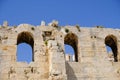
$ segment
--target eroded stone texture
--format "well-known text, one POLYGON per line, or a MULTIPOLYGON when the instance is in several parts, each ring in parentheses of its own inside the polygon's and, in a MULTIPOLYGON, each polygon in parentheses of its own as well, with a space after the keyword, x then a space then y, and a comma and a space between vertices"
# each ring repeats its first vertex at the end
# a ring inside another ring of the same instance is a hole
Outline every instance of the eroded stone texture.
POLYGON ((67 26, 61 27, 59 26, 57 21, 54 21, 47 26, 46 27, 45 22, 42 22, 40 26, 35 26, 27 24, 21 24, 16 27, 17 26, 10 27, 6 21, 3 26, 0 27, 0 80, 120 80, 120 29, 115 29, 99 27, 88 28, 84 27, 74 26, 67 26), (19 62, 18 63, 16 58, 17 50, 17 45, 21 43, 24 42, 28 44, 32 47, 33 52, 32 59, 33 59, 31 63, 19 62), (74 51, 74 55, 69 55, 65 53, 64 44, 67 44, 73 47, 74 51), (106 45, 110 47, 111 47, 112 51, 108 53, 106 49, 106 45), (69 60, 72 59, 74 60, 69 60))

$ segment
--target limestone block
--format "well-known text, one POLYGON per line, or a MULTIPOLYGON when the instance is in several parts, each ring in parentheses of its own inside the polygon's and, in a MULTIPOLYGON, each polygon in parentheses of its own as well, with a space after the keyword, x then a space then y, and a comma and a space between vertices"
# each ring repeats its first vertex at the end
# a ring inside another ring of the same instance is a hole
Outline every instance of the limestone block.
POLYGON ((16 48, 17 50, 16 45, 1 45, 0 47, 4 54, 1 55, 16 55, 16 48))
POLYGON ((82 57, 94 57, 95 55, 94 51, 90 50, 92 51, 82 51, 82 57))

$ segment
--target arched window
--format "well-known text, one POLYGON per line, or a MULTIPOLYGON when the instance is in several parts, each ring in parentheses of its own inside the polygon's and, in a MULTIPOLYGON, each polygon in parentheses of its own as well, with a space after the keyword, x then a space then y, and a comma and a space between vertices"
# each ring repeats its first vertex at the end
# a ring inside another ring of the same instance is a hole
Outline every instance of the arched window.
MULTIPOLYGON (((67 49, 64 50, 66 51, 70 51, 68 52, 72 54, 67 55, 69 54, 65 53, 65 56, 69 57, 71 59, 72 56, 72 61, 78 62, 78 39, 76 35, 72 33, 68 33, 65 37, 64 40, 65 48, 70 47, 67 49), (74 51, 71 51, 72 48, 74 51), (69 45, 69 46, 68 47, 68 45, 69 45)), ((69 61, 71 61, 70 59, 69 61)))
POLYGON ((17 61, 28 62, 28 63, 32 61, 34 61, 34 56, 33 52, 34 44, 34 40, 32 34, 29 32, 25 32, 27 31, 23 32, 22 31, 19 35, 18 33, 17 42, 17 61))
POLYGON ((117 42, 117 38, 113 35, 109 35, 105 38, 105 42, 106 46, 110 46, 108 48, 110 47, 112 51, 112 53, 111 58, 112 56, 113 54, 114 62, 115 62, 119 61, 118 60, 117 56, 118 54, 117 42))

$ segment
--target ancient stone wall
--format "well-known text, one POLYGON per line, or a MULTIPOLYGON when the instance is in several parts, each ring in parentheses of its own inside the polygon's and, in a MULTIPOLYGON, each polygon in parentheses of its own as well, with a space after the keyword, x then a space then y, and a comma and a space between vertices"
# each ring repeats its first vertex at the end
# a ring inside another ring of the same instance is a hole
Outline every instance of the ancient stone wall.
POLYGON ((54 22, 46 26, 44 22, 39 26, 35 26, 27 24, 21 24, 17 26, 13 26, 11 27, 7 25, 4 24, 4 25, 0 27, 0 80, 120 80, 120 29, 115 29, 99 27, 100 26, 90 28, 86 27, 72 26, 63 26, 65 27, 58 26, 58 22, 54 22), (33 53, 32 54, 32 62, 29 63, 25 62, 18 62, 17 59, 17 46, 22 43, 26 43, 29 44, 32 48, 33 53), (65 53, 65 50, 64 45, 66 44, 71 46, 74 50, 74 55, 69 55, 65 53), (111 47, 112 51, 109 55, 106 48, 106 45, 110 47, 111 47), (72 59, 74 60, 69 60, 72 59))

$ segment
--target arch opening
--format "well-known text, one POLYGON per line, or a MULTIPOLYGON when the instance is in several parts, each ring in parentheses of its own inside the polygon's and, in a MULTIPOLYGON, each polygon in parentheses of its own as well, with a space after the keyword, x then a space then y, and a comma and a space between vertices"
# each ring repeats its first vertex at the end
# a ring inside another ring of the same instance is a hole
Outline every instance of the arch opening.
POLYGON ((74 50, 72 46, 65 44, 64 43, 65 51, 66 54, 65 55, 66 61, 72 61, 70 62, 75 61, 74 54, 74 50))
MULTIPOLYGON (((72 58, 73 60, 72 61, 78 62, 78 39, 76 35, 72 33, 69 33, 65 36, 64 41, 65 47, 67 45, 71 46, 74 51, 70 52, 72 54, 72 58)), ((66 54, 65 52, 65 56, 68 56, 66 54)), ((70 51, 69 49, 68 51, 70 51)), ((65 50, 66 52, 66 49, 65 50)), ((70 61, 70 60, 69 59, 69 61, 70 61)))
MULTIPOLYGON (((109 35, 105 38, 105 42, 106 46, 109 46, 111 48, 113 57, 114 58, 114 62, 118 62, 118 58, 117 57, 118 53, 117 42, 117 38, 113 35, 109 35)), ((111 55, 111 57, 112 57, 112 56, 111 55)))
POLYGON ((25 43, 20 43, 17 47, 17 61, 19 62, 20 61, 24 62, 25 61, 28 63, 32 62, 32 49, 30 45, 25 43))
POLYGON ((33 35, 29 32, 24 31, 24 32, 19 33, 17 39, 17 61, 24 62, 22 61, 26 62, 30 63, 30 62, 34 61, 34 52, 33 54, 34 48, 34 42, 33 35))

